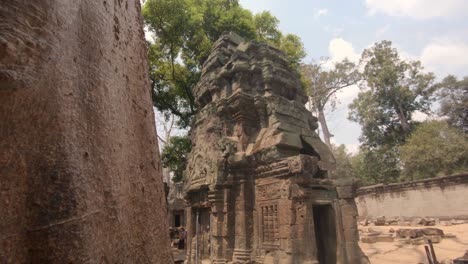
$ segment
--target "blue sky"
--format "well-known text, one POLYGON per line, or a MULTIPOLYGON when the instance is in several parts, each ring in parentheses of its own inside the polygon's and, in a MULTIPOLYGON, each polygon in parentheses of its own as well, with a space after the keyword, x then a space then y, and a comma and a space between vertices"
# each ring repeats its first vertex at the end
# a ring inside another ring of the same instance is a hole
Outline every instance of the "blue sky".
MULTIPOLYGON (((468 76, 468 1, 462 0, 323 0, 240 0, 241 5, 255 13, 265 10, 269 11, 280 20, 280 29, 285 33, 292 33, 301 37, 308 55, 303 62, 310 62, 324 56, 330 57, 333 62, 347 57, 353 60, 357 60, 362 50, 381 40, 391 40, 403 58, 420 60, 428 71, 432 71, 440 78, 450 73, 459 76, 468 76)), ((360 133, 360 127, 346 119, 348 110, 347 106, 355 97, 359 91, 357 87, 352 87, 338 95, 341 102, 335 111, 326 113, 330 130, 335 136, 333 141, 338 144, 346 144, 349 150, 356 152, 360 133)), ((416 119, 424 119, 423 115, 417 114, 416 119)))

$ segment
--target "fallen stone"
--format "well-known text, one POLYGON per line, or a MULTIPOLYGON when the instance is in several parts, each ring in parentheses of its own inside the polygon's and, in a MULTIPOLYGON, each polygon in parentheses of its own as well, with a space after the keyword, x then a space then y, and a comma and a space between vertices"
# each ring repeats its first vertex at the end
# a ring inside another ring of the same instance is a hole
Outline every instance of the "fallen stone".
POLYGON ((415 218, 411 221, 410 225, 413 226, 417 226, 421 224, 422 218, 415 218))
POLYGON ((361 220, 360 225, 364 226, 368 226, 369 225, 369 221, 370 220, 366 219, 362 221, 361 220))
POLYGON ((466 222, 463 220, 456 220, 454 219, 449 222, 453 225, 465 224, 464 223, 466 222))
POLYGON ((436 228, 424 228, 422 229, 421 229, 425 236, 426 235, 436 235, 443 236, 444 234, 443 230, 436 228))
POLYGON ((382 229, 375 227, 369 227, 367 231, 367 232, 372 233, 383 233, 382 229))
POLYGON ((397 238, 416 238, 424 236, 424 234, 421 229, 397 229, 395 233, 397 238))
POLYGON ((445 233, 443 237, 446 238, 456 238, 456 235, 455 235, 451 233, 446 233, 446 235, 445 233))
POLYGON ((398 223, 400 220, 398 217, 394 217, 394 218, 388 220, 387 223, 389 225, 398 225, 398 223))
POLYGON ((380 216, 379 218, 378 216, 374 222, 375 225, 378 226, 384 226, 386 225, 386 221, 385 216, 380 216))
POLYGON ((370 244, 380 242, 392 242, 394 241, 394 237, 392 235, 386 234, 381 234, 375 236, 369 235, 361 237, 361 242, 364 243, 368 243, 370 244))
POLYGON ((408 226, 411 224, 407 221, 401 220, 399 221, 398 221, 397 225, 400 226, 408 226))
POLYGON ((434 226, 435 224, 435 220, 433 219, 422 218, 419 224, 425 226, 434 226))

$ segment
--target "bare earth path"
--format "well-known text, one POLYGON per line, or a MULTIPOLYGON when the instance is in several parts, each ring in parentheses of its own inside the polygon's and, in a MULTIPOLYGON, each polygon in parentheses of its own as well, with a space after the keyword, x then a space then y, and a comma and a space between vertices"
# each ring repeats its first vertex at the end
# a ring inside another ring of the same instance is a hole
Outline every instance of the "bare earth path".
MULTIPOLYGON (((397 242, 379 242, 372 244, 360 243, 361 248, 369 258, 372 264, 390 264, 403 263, 408 264, 427 263, 424 247, 424 245, 419 245, 401 244, 397 242)), ((468 224, 460 224, 462 225, 442 226, 433 226, 444 230, 444 234, 454 234, 456 238, 443 238, 440 243, 433 244, 438 261, 441 261, 448 258, 452 259, 460 257, 468 250, 468 224)), ((371 228, 382 230, 386 234, 391 227, 395 230, 401 228, 422 228, 420 227, 412 227, 406 226, 402 227, 398 226, 380 226, 371 228)))

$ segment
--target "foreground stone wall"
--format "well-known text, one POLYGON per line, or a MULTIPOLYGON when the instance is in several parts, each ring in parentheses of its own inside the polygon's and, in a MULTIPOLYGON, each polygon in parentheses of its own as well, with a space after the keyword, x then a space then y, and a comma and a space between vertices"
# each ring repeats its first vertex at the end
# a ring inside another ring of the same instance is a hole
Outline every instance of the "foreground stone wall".
POLYGON ((146 56, 139 0, 109 0, 105 1, 85 0, 7 0, 0 3, 0 251, 0 263, 171 263, 165 209, 165 205, 152 108, 149 91, 146 56))
POLYGON ((358 190, 358 196, 356 200, 360 218, 384 216, 387 217, 402 217, 406 218, 419 217, 435 217, 443 219, 461 218, 468 219, 468 199, 465 198, 468 191, 468 174, 455 175, 431 179, 398 184, 380 185, 362 188, 358 190))

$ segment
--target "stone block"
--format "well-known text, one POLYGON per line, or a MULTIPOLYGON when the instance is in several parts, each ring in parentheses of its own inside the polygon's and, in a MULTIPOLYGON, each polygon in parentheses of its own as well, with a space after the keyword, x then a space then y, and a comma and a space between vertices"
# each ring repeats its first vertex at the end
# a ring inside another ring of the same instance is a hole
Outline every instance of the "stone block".
POLYGON ((355 196, 355 191, 354 186, 350 185, 345 185, 347 186, 338 186, 336 187, 337 193, 339 199, 353 199, 355 196))

